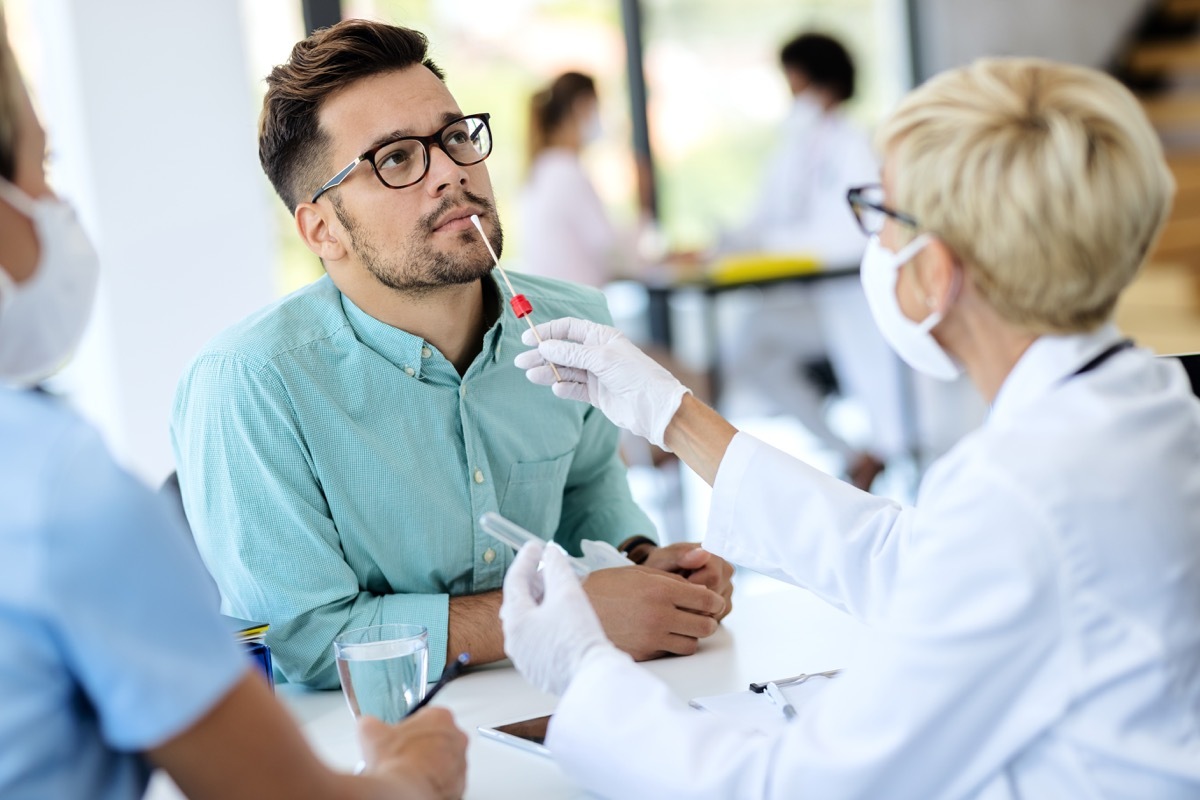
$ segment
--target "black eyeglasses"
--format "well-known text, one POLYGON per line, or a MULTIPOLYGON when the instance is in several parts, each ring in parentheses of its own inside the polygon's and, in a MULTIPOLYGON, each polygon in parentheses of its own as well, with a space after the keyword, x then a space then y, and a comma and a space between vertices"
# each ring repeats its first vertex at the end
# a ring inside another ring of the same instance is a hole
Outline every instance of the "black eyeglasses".
POLYGON ((851 188, 847 194, 847 200, 862 231, 869 236, 878 235, 883 228, 886 218, 890 217, 907 226, 914 228, 920 227, 916 220, 907 214, 895 210, 883 204, 884 191, 880 183, 851 188))
POLYGON ((388 188, 399 189, 416 184, 424 178, 430 167, 430 146, 438 146, 455 163, 461 166, 470 166, 483 161, 491 154, 492 142, 489 124, 490 113, 463 116, 448 123, 432 135, 399 137, 364 152, 322 186, 311 198, 314 203, 321 195, 343 182, 361 162, 369 162, 379 180, 388 188))

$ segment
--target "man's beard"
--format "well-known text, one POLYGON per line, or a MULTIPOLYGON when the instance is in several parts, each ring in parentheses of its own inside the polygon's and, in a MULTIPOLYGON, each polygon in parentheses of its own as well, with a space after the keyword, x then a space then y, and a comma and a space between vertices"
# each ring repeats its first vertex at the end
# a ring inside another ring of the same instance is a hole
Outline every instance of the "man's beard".
POLYGON ((474 228, 459 232, 458 236, 461 247, 453 253, 439 252, 432 247, 429 238, 439 218, 451 209, 465 200, 483 209, 481 220, 490 218, 494 226, 489 240, 498 257, 503 251, 503 232, 494 205, 483 197, 464 190, 461 197, 445 198, 434 211, 422 217, 410 235, 403 256, 382 253, 373 240, 346 211, 335 195, 333 204, 336 215, 349 237, 351 248, 364 266, 381 284, 395 290, 411 294, 425 294, 442 287, 468 284, 488 275, 495 265, 474 228))

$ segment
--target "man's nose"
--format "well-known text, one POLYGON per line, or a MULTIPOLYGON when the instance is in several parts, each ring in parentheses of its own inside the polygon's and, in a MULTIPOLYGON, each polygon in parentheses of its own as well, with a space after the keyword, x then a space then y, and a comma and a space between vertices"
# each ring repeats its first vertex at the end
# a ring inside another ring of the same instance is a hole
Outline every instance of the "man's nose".
POLYGON ((429 146, 430 167, 426 180, 427 188, 432 194, 438 195, 455 185, 465 186, 467 182, 467 173, 464 167, 458 164, 439 146, 429 146))

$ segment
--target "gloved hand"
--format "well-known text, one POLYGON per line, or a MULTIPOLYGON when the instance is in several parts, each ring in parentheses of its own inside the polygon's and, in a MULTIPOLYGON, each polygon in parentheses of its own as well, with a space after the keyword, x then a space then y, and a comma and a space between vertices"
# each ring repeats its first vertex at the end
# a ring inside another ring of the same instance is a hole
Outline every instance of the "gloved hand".
POLYGON ((505 651, 521 674, 533 685, 543 691, 558 694, 564 693, 588 656, 616 649, 604 634, 601 624, 560 548, 531 542, 524 545, 508 570, 503 587, 504 599, 499 613, 505 637, 505 651), (538 573, 539 559, 543 569, 538 573))
MULTIPOLYGON (((640 350, 615 328, 576 318, 561 318, 536 326, 543 341, 538 349, 519 354, 514 361, 518 367, 526 370, 529 380, 544 385, 551 385, 557 396, 591 403, 617 425, 645 438, 662 449, 667 450, 663 440, 665 430, 678 409, 684 394, 691 392, 665 369, 640 350), (547 362, 557 365, 563 382, 557 382, 547 362)), ((523 333, 523 342, 528 345, 538 344, 531 330, 523 333)))

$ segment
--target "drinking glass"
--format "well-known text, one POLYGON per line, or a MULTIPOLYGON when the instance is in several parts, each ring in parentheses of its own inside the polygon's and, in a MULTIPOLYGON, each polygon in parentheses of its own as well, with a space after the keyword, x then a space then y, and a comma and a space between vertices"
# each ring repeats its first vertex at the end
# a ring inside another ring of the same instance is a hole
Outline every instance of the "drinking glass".
POLYGON ((383 624, 350 630, 336 637, 333 643, 342 688, 350 709, 356 719, 363 715, 373 716, 387 723, 399 722, 423 697, 426 687, 428 667, 427 631, 424 626, 408 624, 383 624))

